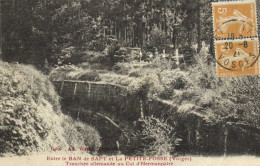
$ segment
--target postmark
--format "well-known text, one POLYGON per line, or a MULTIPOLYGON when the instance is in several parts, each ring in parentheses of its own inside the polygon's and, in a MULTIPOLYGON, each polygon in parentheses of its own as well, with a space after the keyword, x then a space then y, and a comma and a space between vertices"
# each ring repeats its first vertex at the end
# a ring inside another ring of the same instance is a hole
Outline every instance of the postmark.
POLYGON ((255 0, 246 0, 244 1, 234 1, 220 2, 216 2, 212 3, 213 17, 213 26, 214 36, 215 40, 228 39, 248 38, 252 38, 257 37, 257 24, 256 9, 256 5, 255 0))
POLYGON ((239 76, 246 75, 257 75, 260 73, 259 68, 259 55, 258 38, 254 38, 256 39, 247 39, 227 40, 223 40, 215 41, 215 50, 217 65, 217 73, 219 77, 239 76))

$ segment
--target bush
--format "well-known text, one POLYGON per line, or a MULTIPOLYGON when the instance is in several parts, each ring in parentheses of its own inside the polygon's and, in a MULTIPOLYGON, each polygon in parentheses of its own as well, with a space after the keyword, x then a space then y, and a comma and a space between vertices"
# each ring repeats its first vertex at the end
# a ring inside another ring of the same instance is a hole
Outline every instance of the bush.
POLYGON ((174 69, 176 70, 162 70, 164 71, 160 72, 159 79, 160 77, 160 82, 162 85, 164 90, 159 94, 160 97, 164 99, 172 99, 173 96, 175 91, 178 90, 184 90, 192 87, 192 85, 191 81, 187 72, 180 71, 179 69, 174 69))
POLYGON ((32 66, 28 66, 16 64, 9 65, 8 63, 2 62, 0 60, 0 79, 1 83, 0 90, 0 96, 21 97, 32 97, 35 102, 37 103, 43 98, 47 100, 47 101, 51 103, 55 111, 60 112, 59 96, 56 93, 54 88, 52 84, 49 80, 48 78, 38 71, 32 66))
POLYGON ((83 55, 80 59, 81 62, 87 62, 91 64, 94 63, 105 63, 107 60, 107 56, 104 54, 99 52, 91 51, 85 51, 83 54, 83 55))
POLYGON ((131 66, 129 63, 118 63, 114 65, 112 70, 116 73, 118 74, 127 75, 128 75, 128 74, 130 71, 132 67, 131 66))
POLYGON ((178 144, 180 140, 175 137, 175 133, 173 127, 169 125, 165 122, 162 120, 158 119, 154 117, 148 117, 144 119, 139 119, 139 120, 135 122, 135 131, 131 134, 130 141, 131 145, 135 150, 134 154, 144 156, 153 156, 164 155, 168 155, 174 152, 175 148, 178 144))
POLYGON ((191 85, 191 81, 187 72, 184 72, 178 69, 174 69, 176 70, 165 70, 160 73, 160 76, 162 84, 166 87, 166 89, 172 92, 173 92, 174 89, 182 89, 189 88, 191 85))
POLYGON ((75 66, 73 65, 66 65, 58 67, 51 71, 49 78, 52 80, 58 81, 67 80, 78 80, 95 81, 100 81, 100 78, 99 73, 94 70, 87 69, 83 69, 75 66))
POLYGON ((100 35, 98 35, 94 36, 94 38, 86 44, 86 48, 90 50, 100 52, 104 51, 106 47, 108 42, 109 42, 107 38, 107 37, 102 34, 100 35))
POLYGON ((85 71, 82 73, 79 74, 81 75, 73 78, 73 79, 80 80, 96 81, 100 81, 101 80, 99 76, 99 73, 97 71, 93 70, 94 71, 85 71))
POLYGON ((258 84, 259 76, 249 76, 235 77, 221 78, 217 77, 217 74, 215 64, 211 63, 208 63, 207 58, 209 56, 205 48, 203 48, 200 54, 195 57, 197 64, 191 69, 190 76, 194 83, 197 88, 196 90, 199 94, 199 99, 196 104, 204 108, 209 108, 213 110, 213 115, 218 123, 226 123, 231 122, 234 124, 238 123, 246 125, 253 127, 260 128, 260 123, 259 119, 260 115, 259 109, 260 111, 259 102, 255 99, 259 98, 259 89, 258 84))
POLYGON ((16 64, 11 65, 0 61, 0 131, 0 153, 11 153, 21 155, 30 154, 34 152, 46 152, 51 151, 51 147, 60 147, 65 149, 70 145, 79 145, 84 146, 85 144, 90 147, 96 149, 100 146, 98 133, 92 128, 71 120, 69 124, 67 124, 67 118, 61 113, 60 109, 59 98, 55 91, 53 86, 46 76, 45 76, 36 70, 31 66, 27 66, 16 64), (71 142, 71 139, 67 138, 67 130, 73 130, 73 134, 77 136, 76 142, 71 142), (83 137, 82 133, 88 135, 83 137), (86 141, 83 145, 82 140, 86 141), (96 139, 96 143, 92 141, 96 139))
POLYGON ((70 117, 66 116, 65 115, 64 119, 61 124, 64 128, 66 134, 64 136, 66 140, 67 140, 70 147, 87 147, 89 150, 94 151, 98 151, 98 150, 101 146, 101 140, 100 142, 101 137, 100 137, 98 132, 92 127, 81 122, 75 120, 70 117))
POLYGON ((136 80, 138 78, 127 77, 129 76, 124 75, 120 75, 110 72, 112 73, 108 73, 100 74, 100 77, 102 81, 114 84, 117 84, 123 86, 128 86, 131 82, 136 80))
MULTIPOLYGON (((96 69, 101 70, 108 69, 106 70, 110 69, 111 65, 110 67, 110 61, 109 57, 105 54, 100 52, 90 51, 86 51, 81 55, 83 55, 80 59, 81 62, 85 63, 89 63, 89 67, 90 69, 94 69, 94 70, 96 69)), ((81 66, 81 65, 82 64, 78 65, 81 66)))
POLYGON ((7 63, 0 62, 0 94, 1 98, 0 103, 0 142, 2 153, 11 153, 20 155, 29 154, 33 152, 37 152, 50 151, 50 147, 66 147, 67 143, 62 135, 64 131, 60 124, 62 120, 58 95, 56 93, 51 83, 46 76, 37 71, 31 66, 27 66, 16 64, 10 65, 7 63))
POLYGON ((161 59, 161 57, 157 56, 159 57, 155 57, 152 61, 151 66, 153 68, 159 68, 163 70, 169 70, 177 66, 174 61, 170 61, 169 63, 169 60, 161 59))
POLYGON ((127 87, 127 91, 131 94, 136 94, 144 96, 146 95, 149 87, 148 80, 146 79, 136 79, 132 81, 127 87))
POLYGON ((172 43, 170 41, 170 37, 168 36, 161 30, 157 27, 153 27, 151 34, 150 42, 149 45, 150 47, 154 47, 158 48, 158 51, 161 51, 167 47, 167 43, 168 44, 172 43))

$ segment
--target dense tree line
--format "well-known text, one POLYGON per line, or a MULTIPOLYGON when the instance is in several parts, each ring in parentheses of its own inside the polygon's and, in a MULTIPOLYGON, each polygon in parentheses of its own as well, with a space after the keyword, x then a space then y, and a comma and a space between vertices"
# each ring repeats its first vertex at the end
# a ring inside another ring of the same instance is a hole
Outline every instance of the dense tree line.
POLYGON ((192 45, 197 44, 197 52, 200 52, 202 40, 212 46, 211 3, 213 0, 116 0, 39 0, 35 1, 25 0, 1 0, 1 42, 3 59, 7 61, 16 61, 26 63, 31 63, 37 65, 42 65, 45 63, 57 63, 57 59, 66 56, 70 56, 71 53, 78 54, 88 50, 103 51, 108 44, 111 38, 119 41, 122 46, 141 47, 147 49, 158 46, 158 42, 154 37, 154 33, 163 36, 161 42, 162 48, 166 48, 170 45, 174 45, 174 48, 187 46, 189 49, 192 45))

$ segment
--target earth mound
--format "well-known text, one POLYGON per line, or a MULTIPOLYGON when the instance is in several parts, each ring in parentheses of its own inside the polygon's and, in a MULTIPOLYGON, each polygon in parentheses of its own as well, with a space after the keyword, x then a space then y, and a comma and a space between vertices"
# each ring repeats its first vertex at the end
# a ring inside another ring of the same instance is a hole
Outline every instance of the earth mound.
POLYGON ((36 152, 43 152, 50 151, 52 147, 59 147, 67 148, 73 146, 78 147, 80 146, 89 147, 93 149, 97 149, 101 146, 98 132, 88 125, 76 121, 62 114, 61 109, 60 111, 59 97, 56 93, 52 84, 47 77, 39 72, 31 66, 28 66, 16 64, 10 64, 0 61, 0 154, 9 153, 20 155, 27 155, 36 152), (72 133, 74 141, 72 142, 70 136, 69 138, 67 132, 72 133), (86 133, 82 133, 82 129, 85 131, 90 131, 86 133))

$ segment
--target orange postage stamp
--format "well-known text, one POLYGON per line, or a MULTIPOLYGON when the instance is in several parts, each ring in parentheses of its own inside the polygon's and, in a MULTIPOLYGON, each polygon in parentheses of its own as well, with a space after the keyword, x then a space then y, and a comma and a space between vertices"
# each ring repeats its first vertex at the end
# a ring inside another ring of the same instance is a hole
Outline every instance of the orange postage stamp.
POLYGON ((226 40, 221 40, 215 42, 215 48, 217 64, 217 68, 218 76, 221 77, 237 76, 246 75, 254 75, 259 74, 259 55, 258 40, 257 38, 255 39, 248 39, 226 40))
POLYGON ((255 0, 247 0, 245 1, 236 1, 218 2, 212 3, 213 17, 214 38, 217 40, 222 39, 227 39, 246 38, 250 38, 257 37, 257 28, 256 7, 255 0))

